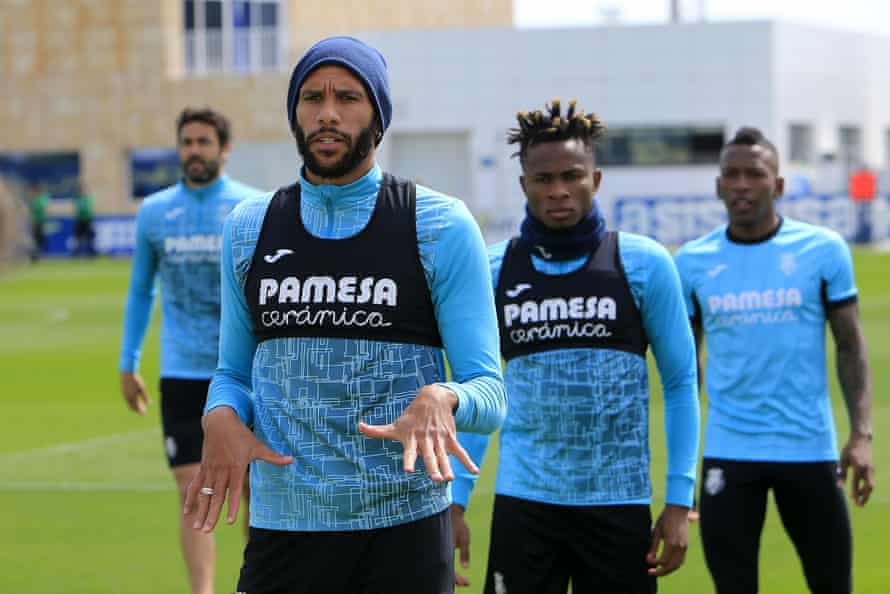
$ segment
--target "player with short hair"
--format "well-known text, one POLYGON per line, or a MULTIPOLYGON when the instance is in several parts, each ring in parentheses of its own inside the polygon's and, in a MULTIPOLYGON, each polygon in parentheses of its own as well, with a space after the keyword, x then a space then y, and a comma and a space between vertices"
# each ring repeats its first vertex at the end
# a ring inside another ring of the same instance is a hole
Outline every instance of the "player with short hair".
POLYGON ((851 528, 842 486, 852 468, 851 495, 858 506, 866 504, 874 486, 872 455, 871 392, 865 342, 861 331, 851 255, 845 240, 833 231, 780 216, 775 207, 784 189, 777 148, 756 128, 741 128, 722 149, 716 190, 728 213, 728 223, 683 246, 675 256, 698 344, 704 334, 707 356, 706 382, 708 405, 699 507, 701 531, 706 561, 719 594, 750 594, 758 591, 758 552, 769 490, 773 492, 782 522, 798 553, 811 592, 839 594, 852 592, 851 528), (839 457, 827 381, 825 342, 826 320, 837 347, 836 369, 849 414, 851 434, 839 457))
MULTIPOLYGON (((166 453, 182 502, 189 483, 197 472, 203 436, 201 419, 209 385, 217 360, 220 307, 220 249, 223 221, 237 203, 261 192, 231 179, 222 172, 230 150, 230 124, 223 115, 213 110, 185 108, 176 121, 177 149, 183 176, 179 183, 146 197, 139 209, 136 224, 136 242, 126 308, 119 366, 122 393, 128 406, 140 415, 145 413, 151 400, 138 369, 141 347, 149 322, 156 289, 156 279, 160 278, 162 315, 160 381, 161 415, 166 453)), ((209 594, 213 592, 215 548, 212 536, 193 532, 179 513, 181 543, 193 594, 209 594)))
MULTIPOLYGON (((499 317, 501 352, 506 361, 508 412, 502 429, 485 593, 565 594, 571 581, 573 592, 649 593, 656 591, 656 577, 669 574, 682 564, 687 546, 687 512, 692 503, 698 440, 698 409, 694 348, 677 273, 666 249, 646 237, 609 230, 594 198, 603 176, 596 164, 595 145, 606 129, 595 114, 585 114, 572 100, 564 113, 556 99, 543 110, 520 113, 507 141, 517 144, 522 173, 519 181, 527 199, 527 214, 517 237, 490 247, 489 258, 499 317), (649 389, 646 353, 651 344, 663 385, 668 460, 665 506, 653 529, 650 512, 649 389)), ((454 485, 455 503, 452 507, 456 546, 467 563, 469 529, 462 516, 473 484, 471 475, 460 471, 454 485)), ((475 461, 483 459, 486 437, 460 435, 475 461)))

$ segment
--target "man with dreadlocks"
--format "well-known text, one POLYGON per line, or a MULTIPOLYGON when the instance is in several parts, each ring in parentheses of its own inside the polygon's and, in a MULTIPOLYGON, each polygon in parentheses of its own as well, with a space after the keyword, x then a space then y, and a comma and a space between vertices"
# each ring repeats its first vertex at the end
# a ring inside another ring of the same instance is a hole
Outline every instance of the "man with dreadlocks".
POLYGON ((784 526, 797 550, 811 592, 843 594, 852 591, 850 522, 843 494, 843 483, 852 469, 851 495, 858 506, 866 504, 874 486, 872 455, 871 393, 865 343, 860 326, 850 248, 836 232, 779 216, 775 206, 784 189, 775 146, 756 128, 742 128, 721 151, 716 190, 727 210, 729 222, 684 246, 675 256, 696 338, 706 337, 709 412, 705 428, 702 490, 700 497, 701 531, 706 561, 719 594, 758 592, 758 552, 768 493, 771 489, 784 526), (827 320, 837 347, 837 373, 849 414, 850 436, 839 457, 826 377, 825 328, 827 320))
MULTIPOLYGON (((575 594, 594 592, 649 593, 656 591, 656 577, 671 573, 683 563, 687 542, 687 512, 693 500, 699 417, 694 346, 676 270, 665 248, 645 237, 608 230, 594 199, 603 175, 596 165, 594 146, 605 130, 598 116, 578 110, 573 100, 564 115, 557 99, 540 111, 518 114, 519 127, 510 131, 507 142, 517 144, 522 173, 519 182, 527 198, 527 214, 518 236, 489 250, 508 395, 508 413, 500 435, 500 454, 485 593, 565 594, 570 581, 575 594), (652 530, 650 510, 647 349, 651 343, 664 388, 668 463, 665 507, 652 530)), ((468 528, 462 517, 474 479, 464 471, 455 479, 452 513, 456 542, 464 566, 468 561, 468 528)), ((487 441, 483 436, 461 435, 461 440, 476 462, 481 462, 487 441)))

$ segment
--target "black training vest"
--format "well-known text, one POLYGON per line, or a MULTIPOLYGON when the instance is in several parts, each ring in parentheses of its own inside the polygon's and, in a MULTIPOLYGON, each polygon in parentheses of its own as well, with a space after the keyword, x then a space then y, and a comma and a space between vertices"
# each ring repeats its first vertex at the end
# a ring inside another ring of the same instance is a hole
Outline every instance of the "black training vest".
POLYGON ((412 182, 384 174, 374 210, 366 227, 354 236, 342 239, 326 239, 313 236, 305 229, 301 217, 300 185, 296 184, 278 190, 268 206, 247 277, 245 292, 257 341, 289 337, 322 337, 364 339, 442 347, 429 289, 419 256, 416 226, 416 187, 412 182))
POLYGON ((614 349, 644 355, 648 346, 640 312, 635 303, 620 260, 617 232, 607 232, 584 266, 572 273, 561 275, 542 274, 535 269, 531 259, 531 246, 519 238, 512 238, 505 253, 496 289, 496 300, 502 355, 507 361, 518 356, 550 350, 575 348, 614 349))

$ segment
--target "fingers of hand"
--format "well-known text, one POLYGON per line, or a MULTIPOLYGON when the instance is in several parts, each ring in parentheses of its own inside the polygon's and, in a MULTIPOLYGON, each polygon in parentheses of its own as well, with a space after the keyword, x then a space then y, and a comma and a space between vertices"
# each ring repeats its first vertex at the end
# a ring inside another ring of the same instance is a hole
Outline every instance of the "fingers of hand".
POLYGON ((658 577, 670 574, 681 566, 685 558, 686 547, 675 544, 669 545, 665 543, 661 556, 652 563, 655 567, 649 569, 648 574, 658 577))
POLYGON ((223 505, 225 501, 227 492, 227 474, 220 474, 219 478, 216 479, 212 487, 216 493, 205 497, 209 502, 207 513, 203 526, 201 529, 204 533, 210 533, 216 525, 223 505))
POLYGON ((869 498, 874 486, 873 479, 873 469, 869 466, 859 467, 855 468, 854 476, 851 487, 851 494, 856 504, 860 506, 865 505, 869 498))
POLYGON ((251 454, 250 461, 259 459, 275 465, 282 466, 292 463, 294 459, 293 456, 280 454, 257 442, 260 446, 251 454))
POLYGON ((466 587, 470 585, 470 582, 468 578, 456 572, 455 573, 455 585, 459 587, 466 587))
POLYGON ((370 425, 360 421, 358 424, 359 431, 368 437, 382 439, 388 439, 397 440, 399 439, 395 425, 392 423, 384 425, 370 425))
POLYGON ((655 525, 652 536, 650 547, 646 557, 648 563, 655 564, 658 557, 658 548, 663 538, 661 521, 659 520, 655 525))
POLYGON ((459 557, 460 561, 462 567, 466 568, 469 566, 470 558, 469 533, 468 532, 464 534, 466 536, 464 540, 460 545, 456 546, 460 553, 459 557))
POLYGON ((240 506, 244 483, 244 474, 236 476, 233 482, 229 485, 228 496, 228 511, 226 519, 228 524, 233 524, 237 519, 238 513, 240 506))
POLYGON ((440 471, 436 445, 434 436, 426 435, 421 441, 419 445, 424 464, 431 479, 435 482, 442 482, 443 478, 440 471))
POLYGON ((479 470, 478 466, 474 463, 472 459, 454 435, 449 437, 448 448, 448 452, 452 454, 460 461, 463 466, 473 474, 478 474, 479 470))
POLYGON ((200 489, 211 484, 206 475, 202 477, 200 472, 193 482, 190 488, 194 487, 195 493, 195 504, 189 512, 194 514, 192 526, 193 530, 200 530, 205 522, 210 505, 211 497, 200 493, 200 489))
POLYGON ((403 443, 404 450, 403 455, 403 467, 406 473, 413 473, 415 468, 418 453, 417 450, 417 442, 413 435, 410 435, 403 443))
POLYGON ((443 480, 450 481, 454 479, 454 475, 449 458, 448 451, 442 438, 438 438, 435 442, 436 446, 436 455, 443 480))

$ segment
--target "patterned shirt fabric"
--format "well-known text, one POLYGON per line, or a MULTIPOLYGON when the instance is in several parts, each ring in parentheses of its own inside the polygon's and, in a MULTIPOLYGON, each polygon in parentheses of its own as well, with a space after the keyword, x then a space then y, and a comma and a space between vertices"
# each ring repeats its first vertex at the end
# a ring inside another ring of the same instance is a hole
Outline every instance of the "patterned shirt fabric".
MULTIPOLYGON (((256 342, 243 288, 271 194, 240 205, 226 223, 223 244, 223 279, 220 360, 208 397, 207 411, 222 405, 234 408, 262 442, 275 451, 295 456, 295 462, 282 468, 259 461, 251 464, 251 525, 260 528, 295 531, 362 530, 396 525, 427 517, 444 510, 451 503, 449 484, 433 484, 420 459, 413 474, 404 473, 401 443, 367 438, 356 429, 359 420, 372 424, 390 423, 398 418, 422 386, 436 382, 456 393, 459 404, 454 416, 459 430, 490 432, 500 427, 507 404, 499 362, 497 325, 482 234, 462 202, 417 185, 417 239, 422 264, 454 381, 446 382, 443 350, 427 346, 356 339, 314 338, 279 338, 256 342)), ((320 238, 341 239, 356 234, 367 225, 375 205, 383 173, 376 165, 366 176, 346 186, 314 185, 301 177, 302 220, 307 230, 320 238)))
POLYGON ((138 369, 142 344, 149 321, 156 290, 156 279, 160 277, 162 318, 161 335, 161 376, 167 378, 192 379, 209 379, 213 374, 217 360, 220 308, 220 251, 223 223, 226 217, 241 200, 260 195, 260 191, 223 176, 207 187, 192 189, 182 182, 146 197, 138 212, 136 224, 136 242, 127 301, 119 370, 132 372, 138 369))
POLYGON ((785 218, 774 236, 757 243, 737 243, 728 238, 726 225, 684 246, 676 255, 690 317, 699 317, 703 326, 707 356, 706 381, 708 404, 704 456, 735 460, 800 462, 837 460, 836 432, 828 392, 825 344, 826 310, 854 301, 857 294, 849 248, 837 232, 785 218))
MULTIPOLYGON (((611 349, 562 349, 521 356, 507 363, 505 374, 508 396, 508 414, 500 434, 500 456, 495 493, 556 505, 599 505, 648 504, 652 500, 649 473, 649 384, 646 360, 638 355, 611 349)), ((619 233, 619 253, 634 300, 641 313, 663 385, 668 458, 666 502, 684 506, 692 505, 698 444, 698 407, 694 345, 676 270, 666 249, 644 236, 619 233)), ((567 262, 550 262, 532 255, 532 262, 538 272, 557 275, 571 273, 585 264, 587 257, 567 262)), ((454 483, 454 501, 466 507, 475 479, 453 458, 457 476, 454 483)), ((482 462, 488 437, 462 434, 459 439, 477 464, 482 462)), ((489 248, 492 284, 497 285, 507 241, 489 248)))

